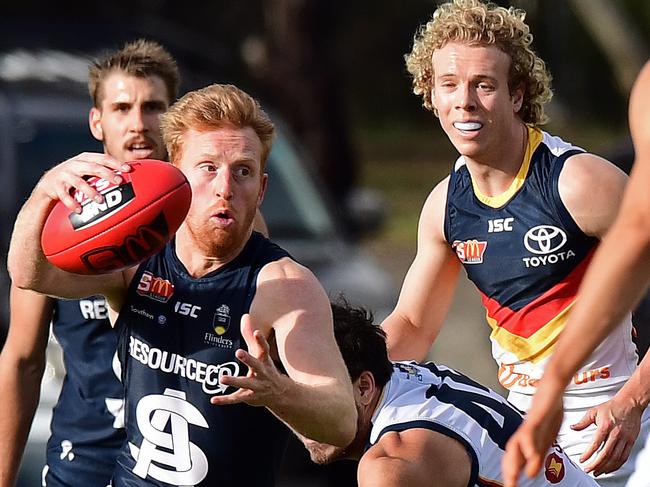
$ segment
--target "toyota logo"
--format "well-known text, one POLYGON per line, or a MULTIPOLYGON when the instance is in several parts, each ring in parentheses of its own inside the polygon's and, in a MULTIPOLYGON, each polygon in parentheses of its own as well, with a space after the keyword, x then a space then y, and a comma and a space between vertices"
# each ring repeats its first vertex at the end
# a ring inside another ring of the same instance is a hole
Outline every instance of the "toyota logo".
POLYGON ((540 225, 530 229, 524 236, 524 244, 527 250, 534 254, 548 254, 561 248, 567 242, 567 237, 564 231, 556 227, 548 225, 540 225))

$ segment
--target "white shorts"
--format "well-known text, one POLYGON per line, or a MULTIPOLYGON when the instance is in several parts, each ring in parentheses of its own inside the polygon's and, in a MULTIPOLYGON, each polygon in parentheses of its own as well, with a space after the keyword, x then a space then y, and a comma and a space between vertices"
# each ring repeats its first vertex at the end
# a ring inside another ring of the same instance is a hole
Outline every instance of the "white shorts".
MULTIPOLYGON (((579 463, 579 458, 589 445, 596 428, 593 424, 581 431, 570 430, 570 425, 580 421, 589 408, 582 410, 571 410, 565 411, 564 420, 558 436, 558 442, 570 458, 582 468, 596 459, 597 452, 583 464, 579 463)), ((624 487, 634 470, 637 458, 642 450, 646 438, 650 432, 650 409, 643 413, 640 432, 627 461, 615 472, 600 475, 594 478, 601 487, 624 487)), ((646 476, 645 484, 635 484, 635 487, 643 486, 650 487, 650 477, 646 476)), ((650 457, 650 451, 646 454, 650 457)))

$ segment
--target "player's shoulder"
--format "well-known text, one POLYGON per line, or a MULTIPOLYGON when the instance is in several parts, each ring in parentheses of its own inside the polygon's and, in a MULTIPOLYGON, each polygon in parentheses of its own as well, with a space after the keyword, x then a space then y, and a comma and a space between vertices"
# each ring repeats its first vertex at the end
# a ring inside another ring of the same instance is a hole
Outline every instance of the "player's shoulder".
POLYGON ((451 176, 448 175, 434 186, 434 187, 427 198, 425 205, 430 204, 438 204, 446 201, 451 176))
MULTIPOLYGON (((359 465, 359 477, 367 480, 371 477, 378 479, 390 479, 389 485, 415 485, 466 486, 471 481, 472 461, 465 447, 458 441, 444 434, 427 429, 413 428, 400 431, 392 431, 383 435, 363 456, 359 465), (417 478, 420 482, 414 482, 417 478)), ((371 481, 361 483, 361 485, 373 485, 371 481)))
POLYGON ((420 217, 420 227, 431 225, 432 229, 441 230, 444 219, 447 203, 447 197, 450 179, 449 175, 435 186, 429 194, 423 205, 420 217))
POLYGON ((293 306, 328 302, 326 293, 312 271, 289 257, 284 257, 268 263, 263 266, 258 274, 255 301, 256 307, 265 303, 272 307, 293 306))
POLYGON ((305 266, 297 262, 288 256, 286 256, 279 259, 266 263, 260 270, 258 281, 294 279, 310 279, 315 278, 312 272, 305 266))
POLYGON ((582 153, 571 156, 567 159, 560 173, 558 183, 558 189, 560 197, 567 209, 585 233, 599 235, 598 225, 590 224, 583 228, 581 221, 585 215, 590 219, 594 215, 602 214, 609 215, 608 209, 616 209, 620 203, 627 180, 625 173, 613 164, 602 157, 589 153, 582 153))

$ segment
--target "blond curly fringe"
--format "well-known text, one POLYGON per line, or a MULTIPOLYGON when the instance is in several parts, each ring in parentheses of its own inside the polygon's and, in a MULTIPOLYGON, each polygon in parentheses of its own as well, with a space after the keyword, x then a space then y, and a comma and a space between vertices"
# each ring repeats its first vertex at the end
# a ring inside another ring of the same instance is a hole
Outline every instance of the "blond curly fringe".
POLYGON ((420 27, 415 35, 412 51, 405 56, 406 66, 413 79, 413 93, 423 98, 423 104, 426 109, 434 111, 431 101, 434 76, 432 61, 433 51, 442 47, 449 42, 459 42, 468 44, 495 45, 511 57, 512 61, 509 75, 509 88, 511 92, 518 87, 524 88, 524 102, 518 114, 524 122, 534 125, 541 125, 548 120, 544 112, 544 106, 552 98, 551 83, 551 74, 547 71, 544 61, 536 55, 530 47, 533 37, 525 21, 525 11, 511 7, 507 9, 490 2, 484 3, 479 0, 454 0, 438 7, 430 21, 420 27))

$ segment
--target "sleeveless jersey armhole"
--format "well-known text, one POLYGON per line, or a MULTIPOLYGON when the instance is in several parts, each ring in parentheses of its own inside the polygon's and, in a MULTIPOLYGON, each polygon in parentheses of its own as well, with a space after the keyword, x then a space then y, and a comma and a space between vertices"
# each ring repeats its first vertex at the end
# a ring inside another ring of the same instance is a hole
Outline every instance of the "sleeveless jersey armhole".
POLYGON ((478 484, 478 478, 479 466, 477 453, 474 448, 468 440, 454 430, 434 421, 424 420, 415 420, 386 426, 378 435, 375 444, 380 440, 383 435, 389 432, 402 432, 411 429, 424 429, 439 433, 444 435, 461 443, 467 452, 471 462, 471 472, 468 487, 472 487, 478 484))
POLYGON ((443 223, 443 236, 451 247, 452 243, 450 239, 451 231, 451 221, 456 211, 454 207, 449 204, 453 192, 453 188, 456 184, 457 180, 459 176, 458 172, 462 166, 459 167, 457 162, 450 173, 445 200, 444 216, 443 223))
POLYGON ((559 177, 566 161, 571 156, 584 153, 583 151, 577 150, 569 150, 558 157, 554 163, 551 172, 551 191, 552 197, 555 203, 554 208, 559 219, 573 232, 584 234, 580 228, 566 207, 560 196, 559 187, 559 177))

